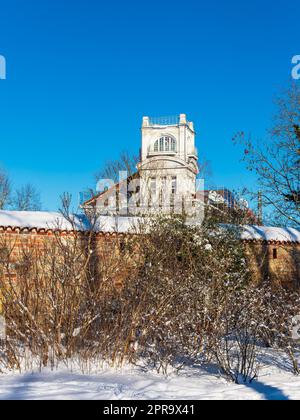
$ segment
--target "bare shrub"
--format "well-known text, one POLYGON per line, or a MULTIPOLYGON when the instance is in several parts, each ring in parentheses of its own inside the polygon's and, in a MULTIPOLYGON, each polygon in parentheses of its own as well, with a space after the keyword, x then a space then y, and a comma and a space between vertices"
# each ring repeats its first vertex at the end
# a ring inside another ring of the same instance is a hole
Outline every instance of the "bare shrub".
POLYGON ((140 323, 133 328, 135 334, 131 339, 134 344, 136 360, 141 357, 146 358, 149 364, 166 373, 169 366, 179 367, 186 363, 209 360, 213 353, 211 348, 213 341, 211 335, 220 310, 220 305, 224 304, 224 291, 228 290, 230 282, 247 282, 249 274, 246 267, 242 249, 236 236, 224 230, 220 230, 216 233, 212 234, 211 228, 187 226, 182 218, 178 217, 155 219, 146 238, 140 239, 139 252, 143 257, 144 262, 141 266, 137 276, 133 278, 134 289, 140 315, 135 317, 140 323))
POLYGON ((283 350, 288 356, 292 365, 293 374, 300 375, 300 368, 297 355, 298 357, 300 350, 299 342, 293 339, 292 334, 292 320, 300 314, 300 296, 298 291, 288 290, 280 286, 265 284, 259 289, 262 297, 261 312, 264 322, 261 326, 261 336, 264 344, 269 347, 283 350))
POLYGON ((69 199, 65 199, 63 209, 65 216, 74 226, 73 231, 64 233, 59 232, 42 240, 39 235, 23 239, 21 245, 12 237, 5 236, 0 247, 0 292, 7 324, 7 336, 2 363, 14 368, 19 368, 34 359, 40 367, 48 365, 54 367, 61 361, 79 360, 82 367, 92 360, 117 366, 142 363, 165 374, 172 368, 179 369, 187 364, 215 362, 223 373, 236 382, 252 381, 259 373, 259 356, 266 344, 285 349, 295 363, 294 351, 289 334, 288 326, 292 316, 299 310, 299 297, 297 293, 287 306, 289 294, 280 289, 276 290, 267 285, 253 285, 242 245, 235 229, 220 228, 209 223, 200 227, 187 225, 183 217, 154 218, 146 230, 133 235, 102 235, 95 232, 96 215, 90 222, 90 229, 80 232, 68 212, 69 199))
POLYGON ((259 368, 257 355, 258 347, 261 343, 260 330, 261 319, 260 314, 260 295, 257 288, 238 282, 228 287, 222 298, 223 302, 219 307, 219 316, 215 320, 212 335, 213 344, 211 348, 220 367, 225 374, 236 383, 247 382, 251 382, 258 376, 259 368))

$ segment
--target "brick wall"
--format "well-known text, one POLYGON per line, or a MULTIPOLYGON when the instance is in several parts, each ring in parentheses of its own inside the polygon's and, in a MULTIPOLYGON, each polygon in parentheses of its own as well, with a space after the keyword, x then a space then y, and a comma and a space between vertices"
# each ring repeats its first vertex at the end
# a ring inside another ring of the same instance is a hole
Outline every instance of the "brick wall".
MULTIPOLYGON (((288 287, 300 286, 300 244, 290 243, 255 241, 244 241, 247 258, 250 263, 254 276, 255 280, 259 282, 265 279, 270 279, 275 282, 279 282, 288 287)), ((0 275, 2 279, 9 274, 2 263, 7 257, 7 249, 10 253, 10 268, 9 272, 10 278, 16 277, 15 271, 18 267, 19 262, 23 259, 25 253, 33 259, 40 255, 48 248, 55 244, 58 240, 65 240, 78 241, 81 247, 85 247, 91 239, 89 235, 83 232, 65 232, 40 229, 0 228, 0 256, 1 270, 0 275)), ((97 260, 103 271, 110 266, 110 276, 114 277, 112 280, 117 284, 121 284, 125 277, 137 267, 138 263, 138 254, 124 247, 128 238, 123 234, 98 233, 93 236, 91 247, 97 260), (111 266, 116 266, 115 270, 111 270, 111 266)))
POLYGON ((245 243, 246 253, 251 265, 256 281, 260 282, 266 279, 271 279, 273 282, 280 283, 287 287, 299 287, 300 283, 300 244, 296 243, 291 243, 255 241, 247 241, 245 243))
POLYGON ((77 246, 79 251, 92 253, 91 264, 93 261, 101 267, 101 273, 113 272, 114 276, 113 280, 116 284, 120 284, 133 266, 134 256, 129 254, 124 247, 124 243, 126 243, 126 235, 121 234, 103 233, 92 234, 83 232, 54 231, 43 229, 38 229, 0 228, 0 279, 8 278, 13 279, 17 277, 18 270, 26 258, 33 260, 42 259, 41 257, 46 253, 53 252, 54 248, 59 249, 60 245, 67 242, 73 246, 77 246), (5 264, 8 259, 10 264, 5 264))

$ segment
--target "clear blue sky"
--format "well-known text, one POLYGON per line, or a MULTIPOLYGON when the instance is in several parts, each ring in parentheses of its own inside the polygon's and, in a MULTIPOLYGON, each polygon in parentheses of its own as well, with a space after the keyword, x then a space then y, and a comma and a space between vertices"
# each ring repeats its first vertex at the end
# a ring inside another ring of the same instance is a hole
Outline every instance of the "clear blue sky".
POLYGON ((121 150, 138 152, 140 144, 140 126, 143 115, 170 115, 184 112, 195 123, 198 134, 197 143, 200 154, 211 162, 214 183, 234 189, 254 182, 239 162, 240 151, 231 144, 232 135, 239 130, 249 131, 260 139, 271 122, 273 96, 290 82, 291 57, 300 53, 299 32, 300 0, 257 1, 211 0, 162 1, 38 0, 0 0, 0 54, 5 56, 7 61, 7 81, 0 81, 0 164, 8 170, 16 186, 29 181, 40 189, 45 210, 57 209, 59 195, 65 191, 71 192, 76 199, 79 191, 94 183, 93 174, 110 158, 116 158, 121 150))

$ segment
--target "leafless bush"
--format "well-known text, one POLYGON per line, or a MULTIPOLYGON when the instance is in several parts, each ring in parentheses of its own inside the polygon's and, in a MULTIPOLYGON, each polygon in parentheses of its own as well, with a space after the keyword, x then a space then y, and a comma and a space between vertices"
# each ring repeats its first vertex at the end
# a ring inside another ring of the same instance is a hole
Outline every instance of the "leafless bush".
POLYGON ((242 249, 236 236, 229 232, 220 230, 212 234, 211 228, 187 226, 182 218, 164 218, 154 221, 146 239, 140 240, 139 247, 139 252, 143 257, 143 263, 133 281, 136 286, 134 296, 137 296, 139 314, 135 318, 139 324, 135 323, 133 330, 135 335, 131 337, 134 348, 134 357, 138 360, 142 357, 147 359, 149 364, 166 373, 169 366, 179 367, 188 362, 209 360, 214 354, 212 347, 216 343, 212 338, 212 333, 217 322, 230 283, 247 283, 249 275, 243 255, 242 249))
MULTIPOLYGON (((285 349, 291 354, 288 327, 291 315, 298 310, 297 299, 286 306, 287 292, 273 290, 268 286, 259 286, 252 283, 243 248, 235 232, 206 225, 199 227, 186 225, 184 218, 174 217, 155 218, 147 230, 147 234, 98 236, 93 228, 81 233, 75 230, 64 235, 58 233, 34 244, 34 238, 17 245, 15 240, 4 235, 0 255, 0 289, 7 326, 7 336, 4 363, 19 369, 27 355, 37 360, 40 366, 48 365, 55 367, 58 362, 76 358, 84 365, 95 359, 118 367, 126 363, 136 364, 141 362, 166 374, 170 367, 179 369, 187 363, 215 361, 224 373, 234 381, 250 381, 258 375, 258 353, 265 343, 285 349)), ((64 201, 63 211, 68 219, 68 200, 64 201)))
POLYGON ((215 319, 213 331, 211 336, 213 341, 212 351, 220 367, 225 374, 236 383, 247 382, 253 381, 258 375, 259 367, 257 355, 258 347, 261 343, 260 328, 261 323, 260 310, 260 295, 257 288, 237 280, 236 282, 229 285, 221 298, 222 302, 219 307, 219 317, 215 319))
POLYGON ((292 364, 293 373, 299 375, 300 373, 300 368, 297 355, 298 355, 300 350, 299 343, 292 336, 292 320, 300 314, 300 297, 299 292, 282 288, 274 285, 268 285, 264 284, 259 290, 262 297, 261 308, 261 315, 264 322, 261 326, 261 336, 263 341, 266 346, 283 350, 288 356, 292 364))

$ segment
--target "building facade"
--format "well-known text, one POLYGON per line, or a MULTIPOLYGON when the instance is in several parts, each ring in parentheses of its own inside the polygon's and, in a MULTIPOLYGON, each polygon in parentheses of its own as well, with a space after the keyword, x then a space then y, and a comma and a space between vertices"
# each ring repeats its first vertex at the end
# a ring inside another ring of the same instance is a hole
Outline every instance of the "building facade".
POLYGON ((196 212, 196 179, 199 172, 198 167, 198 154, 195 145, 195 139, 196 135, 193 122, 188 122, 185 113, 177 116, 153 118, 145 116, 142 123, 141 134, 141 149, 140 158, 134 174, 121 175, 119 183, 109 186, 94 197, 84 203, 84 207, 93 206, 97 208, 98 214, 145 215, 161 212, 168 213, 196 212))
POLYGON ((165 118, 158 118, 144 117, 142 127, 141 161, 138 166, 141 182, 141 193, 142 206, 149 209, 150 213, 153 208, 156 210, 161 209, 175 211, 180 213, 182 209, 192 205, 196 196, 196 178, 198 174, 198 154, 195 145, 195 132, 193 122, 188 122, 185 113, 178 116, 165 118))

